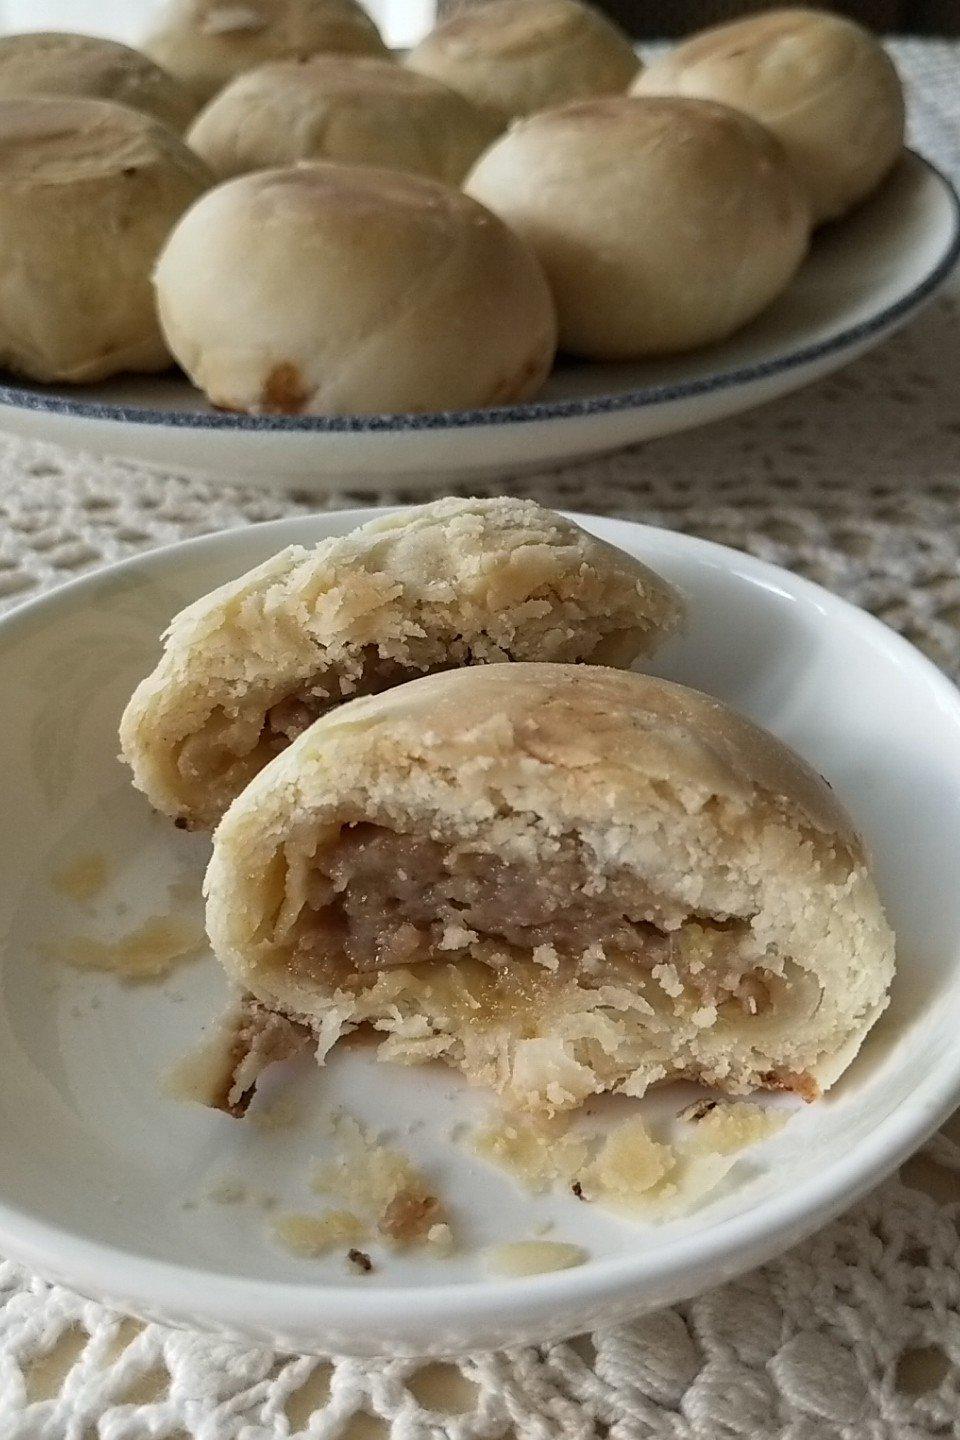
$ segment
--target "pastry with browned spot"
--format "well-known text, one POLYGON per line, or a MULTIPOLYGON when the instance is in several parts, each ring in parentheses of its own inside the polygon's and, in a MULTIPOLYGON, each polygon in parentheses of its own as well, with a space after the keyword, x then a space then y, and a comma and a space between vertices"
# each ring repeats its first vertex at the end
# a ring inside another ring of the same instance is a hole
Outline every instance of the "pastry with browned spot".
POLYGON ((556 346, 556 315, 548 285, 533 250, 495 215, 459 191, 426 177, 376 167, 319 162, 246 174, 213 190, 183 217, 161 255, 155 277, 160 318, 168 344, 181 366, 216 406, 242 412, 323 415, 464 410, 531 398, 551 369, 556 346))

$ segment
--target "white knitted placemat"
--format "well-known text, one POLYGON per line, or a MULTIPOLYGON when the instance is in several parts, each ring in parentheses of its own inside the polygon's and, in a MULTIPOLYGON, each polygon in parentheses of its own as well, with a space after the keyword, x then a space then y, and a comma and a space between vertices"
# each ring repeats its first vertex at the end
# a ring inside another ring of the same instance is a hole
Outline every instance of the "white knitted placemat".
MULTIPOLYGON (((0 1440, 257 1440, 299 1436, 371 1440, 390 1431, 395 1440, 600 1440, 910 1440, 960 1433, 960 1145, 943 1133, 871 1197, 811 1240, 749 1277, 629 1326, 566 1344, 477 1357, 455 1366, 294 1358, 128 1320, 0 1262, 0 1440)), ((960 286, 900 336, 845 371, 795 396, 729 422, 556 473, 500 485, 548 504, 627 516, 718 539, 804 573, 889 621, 957 678, 960 666, 960 286)), ((0 605, 6 606, 100 564, 187 535, 318 508, 312 496, 268 494, 0 441, 0 605)), ((914 144, 960 181, 960 45, 911 41, 895 47, 911 89, 914 144)), ((329 496, 328 508, 370 502, 345 492, 329 496)), ((380 496, 383 502, 417 497, 397 492, 380 496)))

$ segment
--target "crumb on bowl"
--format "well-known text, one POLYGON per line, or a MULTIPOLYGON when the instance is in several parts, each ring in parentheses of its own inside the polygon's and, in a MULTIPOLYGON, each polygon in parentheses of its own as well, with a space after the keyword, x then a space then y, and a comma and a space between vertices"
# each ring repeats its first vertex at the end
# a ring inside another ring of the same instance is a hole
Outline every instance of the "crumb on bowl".
POLYGON ((516 1278, 562 1270, 580 1265, 589 1257, 584 1247, 570 1242, 537 1240, 503 1243, 489 1247, 484 1253, 484 1267, 489 1274, 504 1278, 516 1278))
POLYGON ((288 1213, 278 1217, 273 1223, 273 1234, 282 1247, 294 1255, 308 1259, 320 1258, 340 1245, 364 1242, 370 1237, 369 1227, 357 1216, 345 1210, 331 1210, 321 1215, 288 1213))

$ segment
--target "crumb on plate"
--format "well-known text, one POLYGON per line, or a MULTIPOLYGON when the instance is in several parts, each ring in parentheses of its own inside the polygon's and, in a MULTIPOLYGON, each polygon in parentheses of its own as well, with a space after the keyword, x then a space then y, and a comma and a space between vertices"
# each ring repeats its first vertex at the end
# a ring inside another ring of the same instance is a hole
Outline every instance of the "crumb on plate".
POLYGON ((61 870, 51 876, 51 885, 59 893, 81 904, 91 899, 104 890, 109 878, 109 866, 106 858, 101 852, 92 852, 77 857, 61 870))
POLYGON ((504 1116, 479 1130, 474 1138, 474 1147, 477 1154, 496 1163, 532 1191, 541 1192, 557 1184, 572 1185, 587 1162, 590 1152, 589 1138, 569 1132, 570 1119, 566 1115, 549 1119, 525 1116, 504 1116))
POLYGON ((666 1219, 688 1211, 720 1183, 742 1153, 772 1135, 786 1123, 788 1114, 752 1103, 705 1099, 683 1109, 677 1117, 679 1132, 673 1137, 655 1137, 639 1114, 608 1131, 572 1131, 572 1117, 541 1118, 506 1115, 475 1133, 474 1150, 534 1191, 565 1189, 576 1198, 645 1220, 666 1219))
POLYGON ((273 1233, 278 1242, 289 1252, 302 1258, 319 1258, 338 1246, 356 1244, 368 1240, 370 1234, 369 1227, 357 1216, 346 1210, 333 1209, 321 1215, 290 1213, 278 1217, 273 1223, 273 1233))
POLYGON ((174 916, 153 916, 113 943, 100 941, 87 936, 73 936, 57 945, 52 952, 55 958, 77 969, 107 972, 124 981, 153 981, 165 978, 177 966, 195 958, 207 947, 207 939, 201 924, 174 916))
POLYGON ((313 1189, 369 1216, 378 1233, 399 1247, 428 1242, 431 1232, 441 1227, 448 1229, 442 1202, 407 1155, 383 1143, 383 1136, 364 1126, 355 1117, 337 1111, 330 1118, 327 1135, 335 1152, 332 1158, 317 1162, 312 1170, 311 1183, 313 1189))
POLYGON ((427 1244, 441 1255, 449 1255, 454 1250, 454 1239, 452 1230, 448 1223, 442 1222, 431 1225, 427 1232, 426 1237, 427 1244))
POLYGON ((488 1247, 484 1254, 484 1268, 492 1275, 505 1278, 515 1278, 557 1271, 581 1265, 588 1257, 588 1251, 578 1244, 540 1239, 536 1240, 504 1243, 488 1247))

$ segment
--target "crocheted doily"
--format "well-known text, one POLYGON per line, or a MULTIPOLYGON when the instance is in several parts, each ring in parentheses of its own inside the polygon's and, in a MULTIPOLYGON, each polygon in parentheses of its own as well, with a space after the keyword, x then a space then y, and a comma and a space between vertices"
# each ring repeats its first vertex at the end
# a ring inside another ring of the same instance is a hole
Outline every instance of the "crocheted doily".
MULTIPOLYGON (((777 1437, 787 1440, 904 1440, 960 1434, 960 1129, 949 1127, 863 1203, 808 1242, 747 1278, 621 1329, 558 1345, 474 1358, 456 1365, 293 1358, 129 1320, 0 1263, 0 1440, 253 1440, 299 1436, 408 1440, 561 1440, 712 1440, 777 1437)), ((549 504, 641 519, 724 541, 803 573, 883 617, 954 676, 960 676, 960 287, 882 349, 812 388, 733 421, 546 476, 522 478, 508 487, 549 504)), ((11 442, 0 443, 0 604, 7 605, 107 561, 201 532, 318 508, 314 496, 257 492, 11 442)), ((896 54, 911 85, 915 144, 960 179, 960 46, 901 41, 896 54)), ((369 503, 370 496, 330 494, 327 507, 369 503)), ((419 497, 391 491, 383 503, 419 497)))

